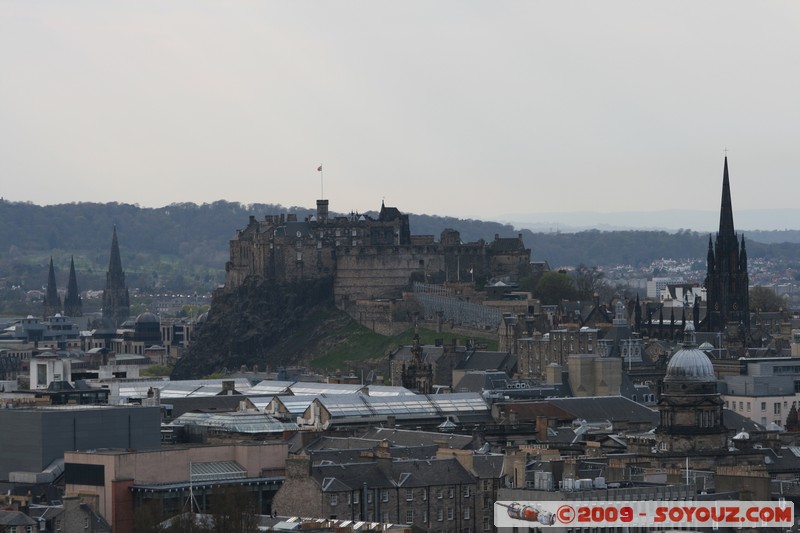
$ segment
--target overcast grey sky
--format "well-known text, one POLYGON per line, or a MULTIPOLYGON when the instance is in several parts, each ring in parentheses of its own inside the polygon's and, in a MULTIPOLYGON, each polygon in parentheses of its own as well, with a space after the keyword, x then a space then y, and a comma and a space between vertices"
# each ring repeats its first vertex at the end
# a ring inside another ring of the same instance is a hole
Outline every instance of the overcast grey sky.
POLYGON ((800 3, 793 1, 546 2, 526 1, 197 1, 0 1, 0 176, 4 198, 46 204, 80 201, 117 201, 157 207, 176 202, 209 202, 220 199, 312 207, 320 194, 319 164, 324 167, 324 194, 334 212, 377 210, 382 199, 406 212, 507 220, 510 214, 575 211, 651 211, 673 208, 718 210, 724 148, 728 147, 734 209, 794 208, 800 198, 795 156, 800 135, 800 3))

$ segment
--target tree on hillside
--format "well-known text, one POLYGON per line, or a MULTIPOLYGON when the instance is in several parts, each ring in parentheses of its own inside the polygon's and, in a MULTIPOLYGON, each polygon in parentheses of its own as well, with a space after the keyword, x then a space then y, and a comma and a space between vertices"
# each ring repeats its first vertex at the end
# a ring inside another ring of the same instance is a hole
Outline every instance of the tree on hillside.
POLYGON ((550 305, 557 304, 562 300, 573 300, 577 299, 577 290, 575 286, 575 281, 565 271, 551 271, 543 274, 536 286, 534 292, 535 297, 539 298, 543 304, 550 305))
POLYGON ((606 284, 604 277, 604 273, 596 266, 590 267, 584 264, 579 264, 575 271, 575 282, 578 300, 591 300, 595 294, 599 294, 605 292, 606 284))
POLYGON ((782 297, 776 294, 774 290, 761 286, 755 286, 750 289, 749 294, 749 299, 750 309, 756 311, 770 312, 785 309, 787 304, 786 300, 782 297))

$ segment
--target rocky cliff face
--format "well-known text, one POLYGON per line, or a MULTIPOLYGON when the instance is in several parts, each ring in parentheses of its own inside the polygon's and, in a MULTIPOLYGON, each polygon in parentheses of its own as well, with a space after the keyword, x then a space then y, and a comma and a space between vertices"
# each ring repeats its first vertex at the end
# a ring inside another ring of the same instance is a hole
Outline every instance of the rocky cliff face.
POLYGON ((173 370, 172 379, 184 379, 197 378, 226 370, 237 370, 243 365, 257 365, 260 370, 300 362, 312 354, 318 335, 314 333, 321 322, 339 314, 334 306, 332 278, 293 283, 279 283, 249 280, 236 289, 214 297, 208 319, 198 332, 198 336, 173 370))

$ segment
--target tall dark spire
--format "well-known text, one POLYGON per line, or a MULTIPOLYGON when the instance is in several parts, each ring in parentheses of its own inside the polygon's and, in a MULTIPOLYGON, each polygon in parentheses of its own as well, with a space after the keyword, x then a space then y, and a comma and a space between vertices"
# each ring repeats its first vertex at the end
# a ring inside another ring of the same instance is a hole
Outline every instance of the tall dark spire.
POLYGON ((70 268, 67 290, 64 301, 64 314, 69 317, 78 317, 82 316, 82 301, 78 287, 74 263, 74 257, 71 257, 70 268))
POLYGON ((56 283, 53 260, 51 255, 50 259, 48 279, 46 291, 43 302, 43 318, 52 317, 61 312, 61 302, 58 293, 56 283))
POLYGON ((110 275, 124 275, 122 268, 121 258, 120 253, 116 229, 115 225, 113 229, 111 252, 108 273, 110 275))
POLYGON ((111 320, 116 328, 120 325, 130 316, 130 310, 129 293, 125 283, 125 276, 122 266, 117 235, 116 227, 114 227, 109 265, 109 269, 107 273, 106 285, 103 295, 103 318, 111 320))
MULTIPOLYGON (((734 228, 728 163, 726 156, 724 164, 719 230, 715 238, 713 251, 709 240, 708 265, 705 283, 707 298, 706 330, 716 332, 729 330, 728 325, 735 324, 745 332, 745 336, 749 336, 749 279, 747 271, 747 255, 742 237, 741 245, 734 228)), ((747 342, 746 338, 740 340, 747 342)))
POLYGON ((719 235, 724 238, 728 238, 735 235, 733 217, 731 195, 729 179, 727 156, 725 157, 724 166, 722 192, 720 216, 719 235))

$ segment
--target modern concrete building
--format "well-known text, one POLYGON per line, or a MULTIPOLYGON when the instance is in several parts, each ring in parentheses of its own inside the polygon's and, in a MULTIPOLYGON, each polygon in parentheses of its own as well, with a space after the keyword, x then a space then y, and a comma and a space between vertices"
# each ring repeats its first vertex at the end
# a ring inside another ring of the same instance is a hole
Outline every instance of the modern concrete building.
POLYGON ((0 409, 0 479, 21 482, 50 482, 63 471, 63 459, 65 451, 105 448, 120 448, 147 450, 159 448, 161 415, 158 407, 124 406, 53 406, 7 409, 0 409))

